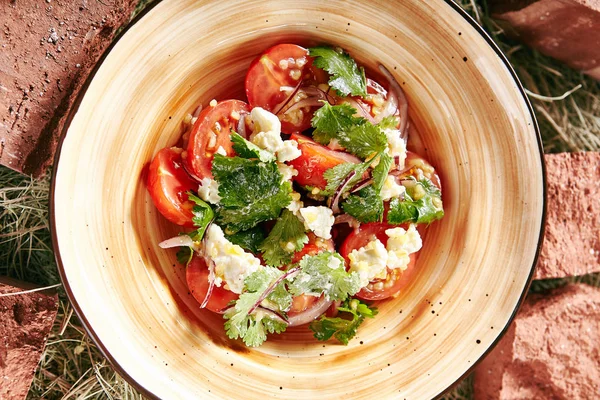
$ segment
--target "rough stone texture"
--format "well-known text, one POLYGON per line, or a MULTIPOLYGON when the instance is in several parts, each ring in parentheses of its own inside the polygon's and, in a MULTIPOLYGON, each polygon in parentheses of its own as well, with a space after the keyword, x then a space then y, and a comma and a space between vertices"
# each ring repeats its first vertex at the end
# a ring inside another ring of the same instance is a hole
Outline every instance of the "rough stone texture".
POLYGON ((51 163, 56 147, 58 136, 65 122, 65 115, 73 103, 75 95, 99 57, 111 42, 116 29, 129 20, 138 0, 1 0, 0 8, 0 163, 13 169, 37 176, 41 175, 51 163))
POLYGON ((554 278, 592 273, 600 270, 600 152, 582 152, 580 153, 570 153, 550 154, 545 156, 548 181, 548 212, 545 238, 534 279, 554 278))
POLYGON ((600 79, 600 0, 488 0, 487 4, 493 17, 499 20, 509 33, 511 33, 527 44, 550 56, 560 60, 575 68, 580 69, 596 79, 600 79))
MULTIPOLYGON (((44 292, 35 292, 26 294, 4 297, 0 297, 0 399, 6 400, 25 399, 47 338, 57 314, 58 304, 57 295, 44 292)), ((7 293, 13 293, 33 288, 30 285, 0 277, 0 294, 7 293)))
POLYGON ((582 285, 570 285, 555 291, 550 296, 531 296, 521 310, 507 333, 496 347, 481 363, 474 372, 474 388, 476 400, 595 399, 600 392, 600 342, 598 338, 600 334, 600 288, 582 285))

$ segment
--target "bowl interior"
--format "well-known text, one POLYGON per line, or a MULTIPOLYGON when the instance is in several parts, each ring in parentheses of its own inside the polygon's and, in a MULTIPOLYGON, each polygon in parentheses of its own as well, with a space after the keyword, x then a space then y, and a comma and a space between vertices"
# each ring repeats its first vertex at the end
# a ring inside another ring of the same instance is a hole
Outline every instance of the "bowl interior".
POLYGON ((528 283, 540 237, 544 206, 543 171, 538 136, 530 111, 517 82, 501 58, 475 28, 457 12, 451 2, 411 0, 366 2, 333 0, 218 2, 187 0, 163 0, 128 30, 106 57, 86 91, 64 139, 55 171, 52 203, 55 244, 66 289, 94 339, 120 370, 148 393, 160 398, 215 398, 258 397, 311 398, 317 390, 320 398, 371 398, 375 390, 379 398, 423 399, 437 396, 462 376, 488 349, 508 323, 528 283), (409 97, 411 118, 419 134, 413 145, 441 172, 446 218, 429 227, 414 282, 397 299, 379 304, 380 315, 362 325, 358 337, 347 346, 317 342, 306 328, 295 328, 253 350, 225 338, 222 318, 200 309, 186 289, 184 270, 176 263, 175 251, 162 251, 156 243, 177 233, 177 229, 156 213, 144 185, 144 168, 158 150, 179 140, 182 118, 200 103, 231 97, 243 98, 243 80, 250 61, 268 46, 286 41, 304 44, 329 43, 343 47, 371 71, 381 62, 393 72, 409 97))

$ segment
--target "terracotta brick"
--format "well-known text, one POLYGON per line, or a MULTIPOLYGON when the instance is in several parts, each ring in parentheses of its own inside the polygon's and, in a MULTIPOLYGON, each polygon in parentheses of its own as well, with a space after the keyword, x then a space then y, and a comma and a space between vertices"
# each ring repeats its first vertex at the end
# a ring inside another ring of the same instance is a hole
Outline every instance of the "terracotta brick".
POLYGON ((474 373, 475 400, 479 400, 596 399, 600 391, 600 346, 598 339, 600 332, 600 288, 582 285, 570 285, 543 296, 538 295, 530 297, 501 341, 494 349, 477 367, 474 373))
POLYGON ((89 1, 53 0, 48 1, 30 0, 2 0, 0 7, 0 163, 18 171, 39 176, 51 164, 57 142, 57 137, 65 122, 65 116, 73 103, 76 92, 81 86, 99 57, 110 44, 116 30, 129 19, 138 0, 89 1))
POLYGON ((530 46, 575 68, 583 71, 596 79, 600 79, 600 0, 488 0, 487 2, 491 15, 501 22, 506 31, 530 46))
MULTIPOLYGON (((56 317, 58 306, 58 299, 55 292, 44 291, 10 296, 0 298, 0 399, 25 399, 47 339, 49 333, 56 317)), ((33 288, 32 285, 0 277, 0 294, 14 293, 33 288)))
POLYGON ((600 152, 582 152, 580 153, 570 153, 550 154, 545 156, 547 166, 548 188, 548 212, 545 238, 535 276, 536 279, 555 278, 585 274, 600 271, 600 152))

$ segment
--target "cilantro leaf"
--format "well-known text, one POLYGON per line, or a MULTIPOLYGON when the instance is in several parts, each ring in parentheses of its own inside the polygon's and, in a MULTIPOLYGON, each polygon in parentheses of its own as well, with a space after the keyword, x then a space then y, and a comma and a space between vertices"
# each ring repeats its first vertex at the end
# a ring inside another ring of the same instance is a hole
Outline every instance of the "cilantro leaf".
POLYGON ((349 189, 361 180, 363 175, 370 165, 370 162, 357 164, 351 163, 345 163, 339 164, 325 171, 324 175, 323 175, 327 182, 326 188, 320 194, 327 196, 333 195, 344 180, 353 170, 356 174, 350 180, 346 186, 347 189, 349 189))
POLYGON ((357 111, 351 106, 345 103, 333 106, 325 101, 322 107, 315 111, 314 115, 311 121, 312 126, 315 130, 312 136, 314 140, 321 144, 326 145, 330 143, 331 139, 336 138, 338 133, 348 131, 354 125, 361 124, 365 122, 364 118, 354 117, 357 111))
POLYGON ((290 182, 281 183, 282 177, 275 162, 264 163, 258 160, 251 160, 238 157, 226 157, 215 153, 212 169, 212 173, 219 184, 219 195, 221 199, 217 212, 217 222, 226 228, 225 231, 229 234, 252 228, 261 222, 271 220, 278 217, 282 209, 290 204, 292 188, 290 182))
POLYGON ((378 125, 382 130, 389 129, 397 129, 399 122, 399 118, 396 116, 393 115, 386 117, 381 120, 378 125))
POLYGON ((305 255, 299 263, 300 271, 293 281, 288 285, 291 293, 295 295, 307 294, 318 295, 324 294, 328 299, 337 300, 344 300, 349 296, 353 295, 360 290, 359 276, 354 272, 350 273, 345 270, 343 258, 339 254, 326 251, 315 255, 305 255))
POLYGON ((232 243, 240 246, 245 250, 249 251, 255 254, 259 252, 259 247, 265 238, 265 232, 261 227, 257 226, 248 230, 242 231, 229 235, 225 233, 225 237, 232 243))
POLYGON ((306 230, 304 224, 290 210, 284 210, 266 239, 261 244, 259 249, 263 254, 263 258, 266 264, 272 266, 278 266, 291 263, 293 254, 302 249, 309 239, 305 232, 306 230))
POLYGON ((374 222, 378 222, 382 220, 384 211, 384 206, 381 197, 374 187, 371 185, 362 189, 355 195, 349 196, 342 204, 343 211, 363 223, 374 222))
MULTIPOLYGON (((286 330, 287 325, 284 320, 276 317, 274 313, 269 312, 259 309, 252 311, 255 305, 278 279, 282 277, 284 273, 276 268, 267 267, 257 270, 245 279, 245 290, 236 301, 234 306, 224 314, 226 335, 232 339, 241 338, 248 347, 255 347, 260 345, 267 339, 267 333, 280 333, 286 330)), ((287 291, 282 281, 277 284, 266 297, 264 301, 274 304, 278 309, 289 309, 293 298, 287 291)))
POLYGON ((387 148, 388 144, 387 138, 380 125, 374 125, 362 117, 354 117, 356 110, 347 104, 335 105, 333 106, 326 102, 323 106, 316 111, 311 122, 316 131, 313 134, 313 138, 320 143, 325 145, 329 144, 332 139, 336 139, 347 151, 361 158, 365 159, 372 156, 377 153, 381 153, 387 148))
POLYGON ((333 337, 345 345, 356 335, 358 327, 364 322, 365 318, 373 318, 378 312, 376 308, 370 307, 356 299, 346 300, 338 310, 340 313, 338 317, 331 318, 323 316, 319 319, 312 322, 309 326, 314 333, 314 337, 321 341, 325 341, 333 337))
POLYGON ((193 255, 193 251, 191 247, 187 246, 182 246, 176 254, 177 259, 179 263, 186 266, 191 262, 193 255))
POLYGON ((372 174, 373 182, 373 186, 377 194, 380 193, 386 179, 392 166, 393 160, 391 156, 387 152, 380 155, 378 164, 374 168, 372 174))
POLYGON ((197 228, 197 230, 190 234, 190 235, 194 241, 200 241, 204 235, 205 231, 207 227, 214 217, 214 213, 210 205, 205 202, 201 199, 189 191, 187 194, 189 199, 195 203, 192 210, 193 218, 192 216, 192 221, 197 228))
POLYGON ((356 96, 367 96, 366 85, 366 79, 364 69, 358 67, 355 61, 346 53, 342 51, 337 51, 331 47, 321 46, 309 49, 309 55, 314 58, 313 65, 326 71, 333 76, 329 79, 329 85, 335 89, 342 96, 346 96, 350 94, 356 96))
POLYGON ((403 200, 396 198, 390 202, 390 208, 387 218, 388 222, 392 224, 399 224, 407 222, 422 223, 430 223, 445 216, 444 215, 440 191, 429 179, 425 178, 408 187, 403 200))
POLYGON ((274 155, 270 152, 264 150, 257 146, 251 142, 245 139, 240 135, 235 132, 231 132, 231 140, 233 144, 233 148, 237 155, 243 158, 255 159, 259 159, 260 161, 267 162, 275 161, 276 159, 274 155))

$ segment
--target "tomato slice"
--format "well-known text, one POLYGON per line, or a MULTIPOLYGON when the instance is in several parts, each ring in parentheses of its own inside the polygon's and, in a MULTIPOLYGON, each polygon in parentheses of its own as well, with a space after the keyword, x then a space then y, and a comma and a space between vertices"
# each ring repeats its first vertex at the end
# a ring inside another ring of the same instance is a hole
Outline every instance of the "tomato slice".
MULTIPOLYGON (((312 65, 312 58, 308 56, 308 50, 295 44, 279 44, 268 49, 253 61, 247 73, 245 83, 246 94, 251 107, 261 107, 270 112, 278 112, 298 85, 309 86, 327 81, 327 74, 312 65)), ((284 114, 280 118, 282 125, 282 132, 287 133, 301 132, 310 127, 310 121, 314 112, 319 107, 310 107, 309 112, 301 112, 293 116, 284 114)))
POLYGON ((149 166, 147 178, 147 187, 154 204, 161 214, 170 221, 180 226, 193 227, 192 218, 192 209, 194 204, 188 198, 186 192, 192 190, 196 192, 198 185, 187 173, 183 167, 181 156, 183 149, 172 147, 174 148, 165 148, 158 152, 149 166))
POLYGON ((299 184, 303 186, 310 186, 325 189, 327 182, 323 175, 325 171, 337 165, 348 162, 355 163, 360 163, 360 159, 354 156, 344 152, 332 150, 315 142, 307 137, 297 134, 293 134, 290 139, 298 141, 298 147, 302 154, 301 156, 287 163, 292 166, 298 171, 298 175, 293 178, 299 184))
MULTIPOLYGON (((388 274, 385 280, 372 281, 368 286, 362 289, 356 296, 365 300, 382 300, 397 295, 411 280, 415 273, 416 253, 410 255, 411 260, 406 270, 392 269, 387 270, 388 274)), ((340 253, 345 259, 348 266, 350 263, 348 256, 352 251, 363 247, 376 238, 386 245, 388 240, 385 230, 395 227, 384 223, 368 223, 366 224, 361 224, 359 228, 350 233, 340 248, 340 253)))
MULTIPOLYGON (((201 304, 204 300, 209 288, 209 271, 207 265, 201 256, 194 255, 186 270, 186 279, 190 293, 201 304)), ((211 311, 215 312, 219 312, 225 308, 232 301, 236 300, 240 296, 222 287, 214 286, 212 293, 207 303, 206 308, 211 311)))
POLYGON ((227 100, 219 102, 216 106, 205 108, 200 114, 191 132, 187 148, 187 153, 186 164, 190 171, 199 179, 206 178, 212 178, 211 168, 214 155, 221 146, 229 157, 234 154, 230 137, 230 133, 232 130, 236 131, 240 116, 250 112, 250 107, 245 102, 238 100, 227 100))

